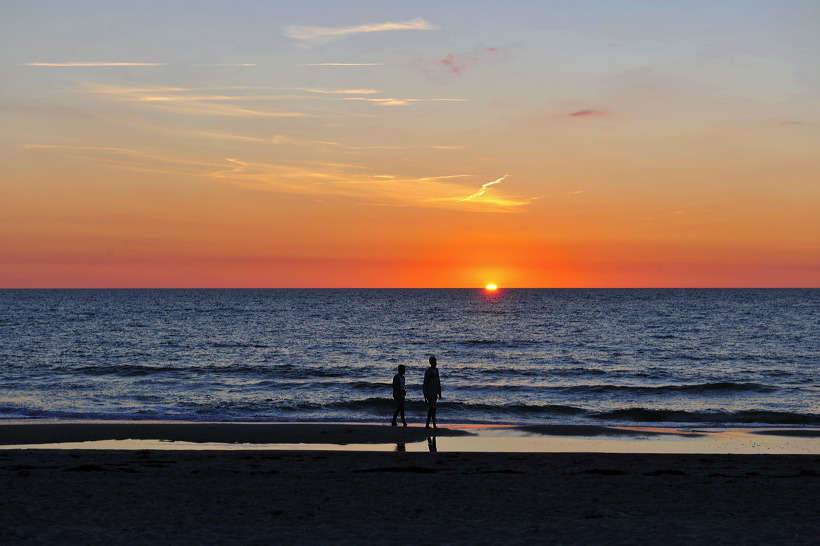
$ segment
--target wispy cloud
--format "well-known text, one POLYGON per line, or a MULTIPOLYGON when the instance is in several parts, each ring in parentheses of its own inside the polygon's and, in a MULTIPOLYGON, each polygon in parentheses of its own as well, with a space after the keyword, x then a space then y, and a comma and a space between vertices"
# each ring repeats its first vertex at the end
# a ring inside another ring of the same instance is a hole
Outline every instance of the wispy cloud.
MULTIPOLYGON (((480 192, 467 199, 461 197, 468 191, 463 181, 473 177, 468 174, 451 174, 410 178, 383 172, 373 174, 368 166, 322 161, 283 161, 274 163, 234 156, 221 159, 202 159, 195 156, 176 156, 121 148, 48 144, 29 144, 28 148, 50 149, 54 152, 69 153, 110 168, 164 175, 185 176, 215 181, 257 191, 324 196, 346 197, 368 205, 446 208, 474 212, 512 212, 529 203, 532 199, 518 199, 496 194, 491 197, 480 192)), ((497 182, 484 184, 483 189, 492 184, 497 182)))
POLYGON ((23 66, 52 67, 136 67, 159 66, 165 66, 169 63, 151 63, 129 62, 65 62, 59 63, 37 62, 32 62, 30 63, 23 63, 23 66))
POLYGON ((401 22, 390 22, 362 25, 351 27, 333 27, 299 26, 293 25, 285 27, 285 36, 300 42, 303 47, 309 47, 324 44, 358 34, 403 30, 433 30, 438 28, 422 18, 418 18, 401 22))
POLYGON ((295 90, 313 93, 322 94, 377 94, 381 92, 379 90, 369 89, 331 89, 309 88, 292 88, 295 90))
MULTIPOLYGON (((506 196, 495 191, 491 196, 487 192, 489 187, 500 183, 509 177, 509 175, 505 175, 496 180, 483 184, 479 190, 465 198, 463 197, 443 197, 435 199, 435 201, 442 202, 453 208, 470 211, 511 212, 519 211, 524 206, 529 204, 537 198, 535 197, 523 198, 517 198, 506 196)), ((462 186, 461 191, 465 191, 462 186)))
POLYGON ((192 64, 189 66, 196 67, 254 67, 259 65, 255 63, 240 63, 236 64, 226 63, 212 63, 210 64, 192 64))
POLYGON ((206 177, 220 167, 224 168, 224 164, 212 161, 175 157, 168 157, 160 154, 150 153, 132 149, 112 147, 45 144, 30 144, 23 147, 32 150, 38 149, 49 150, 56 153, 70 154, 110 168, 139 172, 178 176, 206 177))
POLYGON ((344 100, 359 101, 365 101, 374 103, 383 106, 406 106, 413 103, 424 102, 467 102, 469 99, 447 98, 421 99, 416 99, 410 98, 406 99, 388 98, 375 98, 353 97, 349 97, 344 100))
POLYGON ((228 86, 180 87, 142 85, 138 86, 124 86, 120 85, 86 82, 79 87, 79 92, 98 94, 119 95, 123 97, 141 100, 151 100, 155 97, 172 97, 176 94, 183 93, 203 93, 199 95, 188 95, 188 97, 195 97, 199 100, 251 100, 292 98, 292 95, 280 96, 268 96, 250 93, 258 91, 295 91, 320 95, 331 94, 360 94, 367 95, 380 93, 381 91, 369 88, 341 89, 310 87, 281 87, 259 86, 228 86), (215 91, 233 91, 239 93, 244 92, 247 94, 219 95, 208 93, 215 91))
POLYGON ((461 200, 462 202, 467 201, 483 196, 487 190, 489 186, 501 183, 505 179, 510 175, 504 175, 504 176, 494 181, 483 184, 479 191, 473 194, 468 197, 461 200))
POLYGON ((385 66, 385 63, 352 63, 330 62, 323 63, 308 63, 303 66, 346 66, 344 67, 353 66, 385 66))
POLYGON ((274 111, 246 108, 228 104, 214 104, 206 102, 188 101, 163 102, 161 101, 151 104, 156 107, 174 113, 191 115, 248 118, 303 118, 314 117, 314 115, 303 112, 291 111, 274 111))
POLYGON ((445 78, 452 78, 461 75, 470 69, 479 65, 496 63, 509 58, 510 51, 495 47, 483 47, 464 52, 453 52, 434 60, 428 59, 418 59, 412 62, 412 66, 434 80, 445 78))
POLYGON ((608 111, 597 110, 585 109, 568 114, 569 117, 604 117, 609 115, 608 111))
POLYGON ((96 96, 106 101, 140 103, 153 108, 175 113, 193 115, 250 118, 283 118, 312 117, 332 115, 346 117, 372 117, 372 115, 348 110, 332 113, 326 112, 294 111, 293 106, 294 101, 361 101, 383 106, 404 106, 424 102, 465 102, 469 99, 455 98, 406 98, 374 97, 382 91, 370 88, 351 88, 243 87, 239 86, 186 88, 163 86, 127 86, 86 82, 74 91, 96 96), (278 110, 262 108, 255 104, 253 108, 239 104, 273 102, 291 103, 287 108, 278 110), (259 93, 264 90, 294 93, 272 94, 259 93))
POLYGON ((531 202, 533 198, 519 199, 499 195, 466 200, 458 196, 464 194, 464 186, 459 180, 473 177, 468 174, 460 174, 409 178, 388 174, 367 174, 365 169, 360 167, 352 169, 348 166, 317 164, 301 166, 231 161, 232 167, 211 175, 228 183, 256 190, 317 195, 333 195, 353 198, 365 204, 388 206, 402 206, 446 208, 472 212, 512 212, 531 202))
POLYGON ((479 58, 471 55, 457 57, 455 54, 450 54, 440 61, 447 71, 457 74, 462 73, 466 68, 479 62, 479 58))
POLYGON ((277 135, 271 139, 267 139, 266 141, 279 145, 314 146, 322 146, 353 151, 380 150, 415 150, 420 149, 443 150, 458 150, 466 148, 462 145, 436 145, 414 146, 384 145, 356 145, 346 144, 338 142, 313 140, 297 139, 283 135, 277 135))
POLYGON ((131 149, 113 147, 81 146, 69 145, 41 144, 28 144, 21 147, 24 149, 45 149, 66 150, 89 151, 124 153, 137 153, 131 149))
POLYGON ((95 95, 105 100, 140 103, 169 112, 191 115, 248 118, 282 118, 313 117, 313 115, 298 111, 278 111, 244 107, 229 103, 243 101, 261 101, 295 97, 273 97, 254 95, 195 93, 197 89, 159 86, 154 87, 148 86, 131 87, 105 84, 87 83, 80 88, 79 92, 95 95))

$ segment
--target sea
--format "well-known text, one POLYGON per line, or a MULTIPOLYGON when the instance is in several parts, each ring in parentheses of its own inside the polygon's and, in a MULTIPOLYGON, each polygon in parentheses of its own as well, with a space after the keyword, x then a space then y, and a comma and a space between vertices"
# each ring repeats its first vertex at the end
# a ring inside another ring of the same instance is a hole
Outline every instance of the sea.
POLYGON ((438 359, 443 395, 437 414, 439 424, 582 424, 666 427, 820 427, 820 289, 498 289, 224 289, 56 290, 0 290, 0 420, 61 421, 90 420, 140 421, 389 423, 394 408, 391 385, 398 364, 406 365, 407 417, 411 424, 423 422, 426 412, 420 386, 431 355, 438 359))

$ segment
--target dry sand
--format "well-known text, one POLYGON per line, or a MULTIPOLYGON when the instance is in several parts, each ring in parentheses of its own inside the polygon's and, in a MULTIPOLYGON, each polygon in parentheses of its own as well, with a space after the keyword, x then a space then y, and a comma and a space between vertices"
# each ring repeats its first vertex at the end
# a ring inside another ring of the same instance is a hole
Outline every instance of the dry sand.
MULTIPOLYGON (((0 450, 0 544, 47 543, 85 544, 122 543, 358 544, 375 543, 408 544, 715 544, 817 544, 820 539, 820 455, 712 455, 556 453, 420 453, 395 452, 83 450, 0 450)), ((417 434, 412 430, 381 428, 373 431, 340 425, 327 434, 417 434)), ((0 437, 8 439, 8 427, 0 427, 0 437)))

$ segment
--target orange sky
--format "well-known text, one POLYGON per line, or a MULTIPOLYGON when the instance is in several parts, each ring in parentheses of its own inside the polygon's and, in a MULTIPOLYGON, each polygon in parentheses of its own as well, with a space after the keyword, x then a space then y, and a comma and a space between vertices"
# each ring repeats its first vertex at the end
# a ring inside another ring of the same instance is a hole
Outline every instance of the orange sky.
POLYGON ((240 2, 235 8, 199 7, 194 18, 184 2, 83 9, 80 3, 9 4, 0 7, 0 118, 0 287, 474 287, 493 282, 502 287, 818 287, 820 280, 820 70, 817 64, 819 8, 810 1, 703 3, 697 10, 627 3, 614 11, 606 1, 558 9, 534 3, 508 10, 504 2, 420 2, 402 6, 342 10, 333 2, 240 2))

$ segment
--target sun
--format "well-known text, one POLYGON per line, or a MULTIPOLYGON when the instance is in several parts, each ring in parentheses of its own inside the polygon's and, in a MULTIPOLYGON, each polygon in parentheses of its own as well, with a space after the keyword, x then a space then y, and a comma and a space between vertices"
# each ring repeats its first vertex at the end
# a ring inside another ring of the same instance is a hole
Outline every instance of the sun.
POLYGON ((497 285, 493 284, 487 284, 484 288, 488 291, 495 291, 498 289, 497 285))

